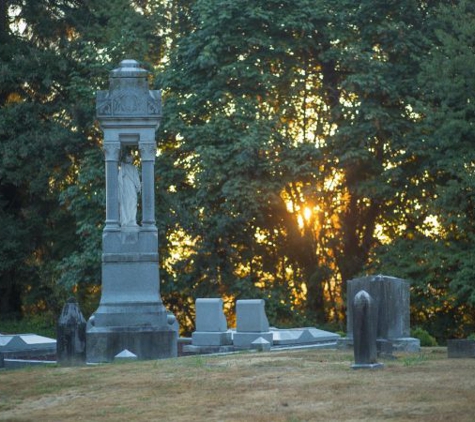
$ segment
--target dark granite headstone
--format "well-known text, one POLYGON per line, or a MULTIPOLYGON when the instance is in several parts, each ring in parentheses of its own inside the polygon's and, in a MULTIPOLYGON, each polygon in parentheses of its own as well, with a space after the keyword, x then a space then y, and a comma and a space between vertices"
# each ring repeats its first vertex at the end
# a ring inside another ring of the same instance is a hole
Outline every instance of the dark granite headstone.
POLYGON ((377 321, 377 316, 375 302, 366 291, 362 290, 356 294, 352 303, 353 316, 354 352, 355 362, 352 366, 353 369, 371 369, 380 367, 383 365, 377 362, 377 347, 376 343, 377 321))
POLYGON ((475 340, 463 339, 454 339, 452 340, 448 340, 447 346, 448 354, 448 358, 475 358, 475 340))
POLYGON ((76 365, 85 363, 86 359, 86 322, 80 310, 76 299, 70 298, 63 308, 57 327, 57 357, 58 363, 65 365, 76 365))
POLYGON ((364 290, 371 296, 375 303, 377 318, 377 339, 383 339, 391 341, 394 351, 418 352, 420 349, 420 340, 410 337, 410 296, 409 283, 402 279, 381 275, 376 276, 369 276, 350 280, 347 285, 347 301, 348 305, 347 314, 347 337, 346 341, 351 345, 353 337, 353 313, 351 305, 355 296, 359 291, 364 290))
MULTIPOLYGON (((377 337, 386 339, 410 337, 410 300, 409 283, 405 280, 393 277, 379 275, 377 276, 371 276, 350 280, 348 283, 348 303, 352 302, 355 296, 359 291, 364 290, 371 296, 375 303, 378 320, 377 333, 377 337)), ((351 336, 353 331, 353 326, 352 310, 348 308, 348 335, 351 336)))

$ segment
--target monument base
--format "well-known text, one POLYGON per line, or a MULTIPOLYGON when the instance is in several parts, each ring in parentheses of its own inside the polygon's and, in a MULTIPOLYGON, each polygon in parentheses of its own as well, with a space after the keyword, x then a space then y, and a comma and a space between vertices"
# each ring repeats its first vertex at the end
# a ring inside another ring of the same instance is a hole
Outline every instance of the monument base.
POLYGON ((351 367, 353 369, 381 369, 385 366, 384 365, 383 363, 376 363, 372 364, 352 364, 351 367))
POLYGON ((196 331, 192 333, 192 344, 195 346, 223 346, 232 344, 232 334, 229 330, 225 332, 200 332, 196 331))
POLYGON ((421 348, 419 339, 410 337, 405 337, 401 338, 390 339, 388 340, 392 342, 393 350, 399 352, 419 353, 421 348))
POLYGON ((272 332, 268 331, 269 332, 234 332, 233 337, 233 344, 236 349, 249 349, 254 341, 260 338, 262 338, 267 341, 272 345, 273 343, 273 336, 272 332))
MULTIPOLYGON (((420 353, 420 340, 416 338, 408 337, 402 337, 404 338, 387 339, 383 339, 391 343, 393 352, 397 352, 420 353)), ((345 337, 337 340, 337 348, 342 350, 349 349, 353 348, 353 337, 345 337)))
POLYGON ((217 346, 197 346, 190 344, 183 346, 183 355, 209 354, 232 353, 236 352, 235 347, 231 345, 217 346))
POLYGON ((112 362, 115 356, 125 350, 129 351, 136 355, 139 360, 145 360, 171 358, 177 356, 177 332, 170 327, 157 328, 149 327, 91 327, 86 334, 86 354, 88 363, 105 363, 112 362))

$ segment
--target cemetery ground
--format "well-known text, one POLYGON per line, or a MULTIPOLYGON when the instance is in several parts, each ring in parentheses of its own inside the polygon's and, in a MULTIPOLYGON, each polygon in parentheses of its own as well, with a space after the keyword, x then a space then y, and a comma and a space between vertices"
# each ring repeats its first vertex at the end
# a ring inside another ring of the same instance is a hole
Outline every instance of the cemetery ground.
POLYGON ((352 421, 370 420, 417 421, 475 421, 475 359, 447 359, 447 348, 423 348, 420 354, 396 354, 397 360, 380 360, 386 367, 376 370, 354 370, 350 368, 353 358, 352 352, 323 349, 269 352, 248 352, 216 356, 202 355, 155 361, 147 361, 76 367, 34 367, 0 372, 0 421, 151 421, 155 420, 172 421, 352 421))

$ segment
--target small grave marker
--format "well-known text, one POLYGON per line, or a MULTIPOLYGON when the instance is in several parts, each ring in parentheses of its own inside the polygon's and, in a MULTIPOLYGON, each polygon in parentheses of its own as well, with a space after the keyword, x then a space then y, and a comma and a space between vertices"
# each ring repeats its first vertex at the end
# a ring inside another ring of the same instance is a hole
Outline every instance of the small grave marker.
POLYGON ((475 340, 463 339, 455 339, 451 340, 448 340, 447 345, 448 354, 448 358, 475 358, 475 340))
POLYGON ((85 363, 86 359, 86 322, 81 312, 78 304, 75 298, 70 298, 64 306, 57 325, 57 357, 58 363, 65 365, 75 365, 85 363))
POLYGON ((250 300, 238 300, 236 303, 236 331, 233 337, 233 343, 236 348, 250 348, 254 341, 261 337, 273 345, 273 335, 270 330, 268 320, 265 311, 265 302, 261 299, 252 299, 250 300))
POLYGON ((366 291, 362 290, 355 295, 352 305, 353 315, 354 354, 355 362, 352 366, 353 369, 373 369, 382 367, 384 365, 377 362, 377 349, 376 342, 377 318, 374 300, 371 297, 366 291))

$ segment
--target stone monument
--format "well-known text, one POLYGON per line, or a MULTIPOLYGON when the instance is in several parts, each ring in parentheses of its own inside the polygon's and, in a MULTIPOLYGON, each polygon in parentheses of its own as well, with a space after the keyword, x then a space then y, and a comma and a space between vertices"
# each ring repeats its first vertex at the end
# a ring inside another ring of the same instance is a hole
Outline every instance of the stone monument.
POLYGON ((192 345, 197 346, 223 346, 232 344, 231 332, 228 330, 227 323, 223 310, 223 301, 219 298, 198 298, 195 303, 196 315, 196 331, 192 333, 192 345))
POLYGON ((357 293, 363 290, 367 292, 375 302, 377 325, 377 339, 390 341, 394 350, 397 351, 418 352, 420 349, 420 340, 410 337, 410 298, 409 283, 402 279, 381 275, 353 279, 349 281, 347 287, 347 332, 348 340, 351 342, 353 338, 353 310, 351 305, 357 293))
POLYGON ((79 306, 75 298, 70 298, 64 306, 57 325, 57 361, 64 365, 79 365, 86 363, 86 322, 79 308, 79 306))
POLYGON ((352 303, 354 351, 355 362, 352 366, 353 369, 371 369, 380 368, 384 365, 377 362, 377 348, 376 341, 377 323, 375 302, 366 291, 362 290, 356 294, 352 303))
POLYGON ((97 118, 104 133, 104 142, 106 185, 106 216, 102 248, 102 289, 99 307, 88 321, 86 335, 87 362, 112 362, 115 356, 124 350, 128 350, 140 359, 152 359, 174 357, 177 353, 177 333, 173 326, 175 319, 169 317, 160 297, 159 284, 158 237, 155 222, 154 167, 156 152, 155 133, 161 118, 161 92, 148 90, 147 72, 135 60, 123 60, 119 67, 111 72, 109 90, 97 92, 96 110, 97 118), (136 222, 138 194, 141 190, 141 225, 136 222), (137 177, 134 157, 141 165, 141 183, 137 177), (130 150, 138 150, 136 155, 130 157, 130 150))
POLYGON ((265 301, 262 299, 251 299, 247 300, 236 300, 236 331, 233 336, 233 343, 236 348, 250 348, 253 342, 261 338, 266 341, 272 346, 273 344, 273 334, 270 329, 267 317, 265 311, 265 301))
POLYGON ((475 340, 465 339, 451 339, 447 341, 448 358, 475 358, 475 340))

